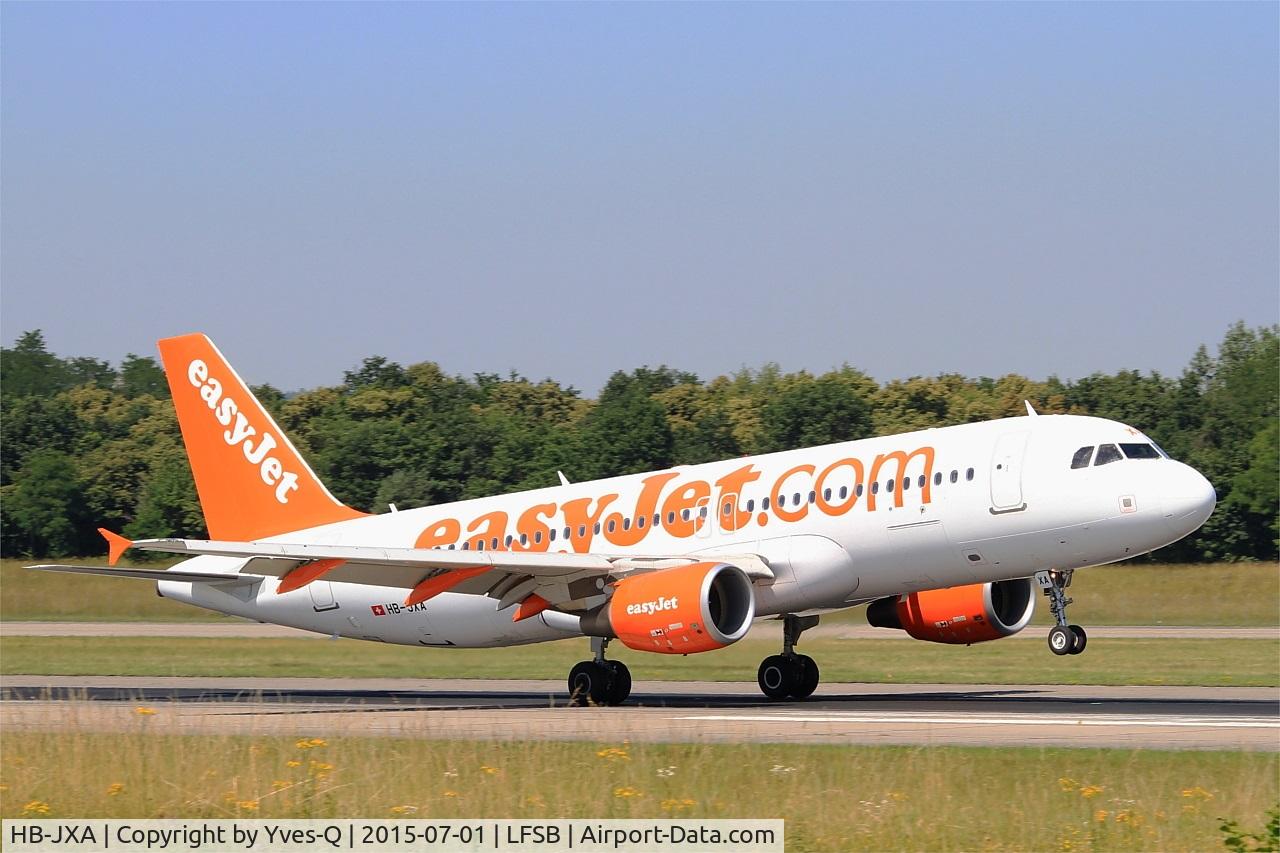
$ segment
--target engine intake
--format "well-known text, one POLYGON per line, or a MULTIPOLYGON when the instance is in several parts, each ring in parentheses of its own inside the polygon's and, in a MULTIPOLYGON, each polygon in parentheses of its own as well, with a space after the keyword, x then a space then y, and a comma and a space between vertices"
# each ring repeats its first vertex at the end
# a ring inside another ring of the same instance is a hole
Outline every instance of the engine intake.
POLYGON ((595 636, 615 637, 630 649, 668 654, 688 654, 718 649, 733 643, 747 634, 755 612, 755 600, 751 581, 741 569, 731 564, 706 562, 629 576, 618 582, 608 603, 582 619, 582 632, 595 636))
POLYGON ((1017 579, 918 592, 903 596, 878 599, 868 606, 867 619, 872 626, 901 629, 916 639, 949 644, 969 644, 997 639, 1017 633, 1031 621, 1035 605, 1035 593, 1032 578, 1017 579))

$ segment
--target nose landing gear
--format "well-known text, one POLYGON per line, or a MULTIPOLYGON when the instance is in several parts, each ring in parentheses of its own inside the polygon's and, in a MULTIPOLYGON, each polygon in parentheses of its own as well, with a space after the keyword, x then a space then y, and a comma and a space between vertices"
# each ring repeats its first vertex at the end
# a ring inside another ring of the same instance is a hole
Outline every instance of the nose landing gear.
POLYGON ((605 638, 593 637, 590 642, 594 656, 593 660, 580 662, 573 667, 568 677, 569 701, 570 706, 600 705, 616 706, 626 701, 631 691, 632 681, 629 669, 620 661, 608 660, 603 656, 609 640, 605 638))
POLYGON ((815 661, 808 656, 795 653, 794 648, 798 643, 801 633, 819 622, 817 615, 802 617, 787 614, 783 619, 784 654, 767 657, 762 663, 758 671, 758 684, 765 696, 771 699, 804 699, 812 694, 820 681, 820 672, 815 661))
POLYGON ((1065 589, 1070 586, 1073 569, 1038 571, 1034 577, 1050 601, 1050 610, 1057 624, 1050 630, 1047 640, 1050 650, 1056 655, 1077 655, 1084 651, 1087 643, 1087 635, 1084 628, 1078 625, 1067 624, 1066 610, 1073 600, 1065 595, 1065 589))

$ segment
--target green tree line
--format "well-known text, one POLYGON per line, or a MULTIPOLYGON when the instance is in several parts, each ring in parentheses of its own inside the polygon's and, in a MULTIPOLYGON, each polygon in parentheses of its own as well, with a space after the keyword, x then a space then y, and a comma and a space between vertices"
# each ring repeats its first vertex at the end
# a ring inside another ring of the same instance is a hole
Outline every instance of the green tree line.
MULTIPOLYGON (((557 484, 557 470, 576 481, 931 427, 1021 415, 1027 399, 1043 414, 1078 413, 1116 419, 1142 428, 1174 456, 1204 472, 1218 490, 1219 508, 1201 531, 1157 556, 1172 561, 1276 559, 1280 484, 1277 327, 1248 328, 1241 322, 1229 329, 1214 355, 1202 345, 1178 378, 1126 370, 1067 382, 1008 375, 995 380, 948 374, 879 383, 850 365, 821 375, 782 372, 775 364, 703 381, 694 374, 666 367, 616 371, 594 401, 550 379, 536 383, 518 375, 451 376, 429 361, 405 367, 375 355, 344 375, 342 383, 286 395, 267 385, 253 389, 339 499, 368 512, 411 507, 557 484)), ((0 468, 0 547, 5 555, 96 555, 104 549, 95 529, 102 525, 136 537, 205 536, 203 522, 162 370, 152 358, 128 355, 118 368, 98 359, 54 356, 37 329, 0 351, 0 428, 4 448, 0 468)))

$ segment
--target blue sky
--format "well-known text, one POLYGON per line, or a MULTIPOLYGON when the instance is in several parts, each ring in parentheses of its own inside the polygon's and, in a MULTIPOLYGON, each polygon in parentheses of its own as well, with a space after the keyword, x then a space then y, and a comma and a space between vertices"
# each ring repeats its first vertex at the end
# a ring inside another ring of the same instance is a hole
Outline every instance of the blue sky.
POLYGON ((771 361, 819 372, 848 361, 881 380, 945 372, 1075 376, 1127 368, 1177 373, 1200 343, 1215 344, 1231 322, 1276 323, 1280 312, 1280 5, 1272 3, 992 4, 32 4, 0 4, 0 336, 9 345, 23 329, 42 328, 55 352, 118 359, 128 351, 152 355, 157 337, 206 330, 247 379, 292 389, 330 383, 374 352, 405 363, 433 359, 452 372, 494 371, 555 378, 593 394, 613 370, 663 362, 707 377, 771 361))

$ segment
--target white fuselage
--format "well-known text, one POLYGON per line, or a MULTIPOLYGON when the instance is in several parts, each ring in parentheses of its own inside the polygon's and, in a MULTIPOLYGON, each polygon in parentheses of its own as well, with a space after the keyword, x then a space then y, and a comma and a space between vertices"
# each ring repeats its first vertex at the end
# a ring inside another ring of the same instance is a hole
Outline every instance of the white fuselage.
MULTIPOLYGON (((922 590, 1025 577, 1044 569, 1071 569, 1123 560, 1174 542, 1199 527, 1214 508, 1214 490, 1196 470, 1161 455, 1071 468, 1074 453, 1086 446, 1150 443, 1139 431, 1109 420, 1076 416, 1040 416, 990 421, 672 469, 365 517, 280 536, 268 541, 362 546, 588 552, 614 555, 755 554, 765 558, 776 579, 755 584, 757 617, 837 609, 883 597, 922 590)), ((276 594, 277 579, 269 578, 258 584, 225 590, 208 585, 161 580, 161 595, 218 611, 328 634, 413 645, 483 647, 530 643, 581 635, 552 612, 518 622, 490 596, 445 593, 414 607, 404 608, 405 589, 319 580, 291 593, 276 594)), ((184 562, 180 568, 235 572, 244 560, 204 555, 184 562)))

